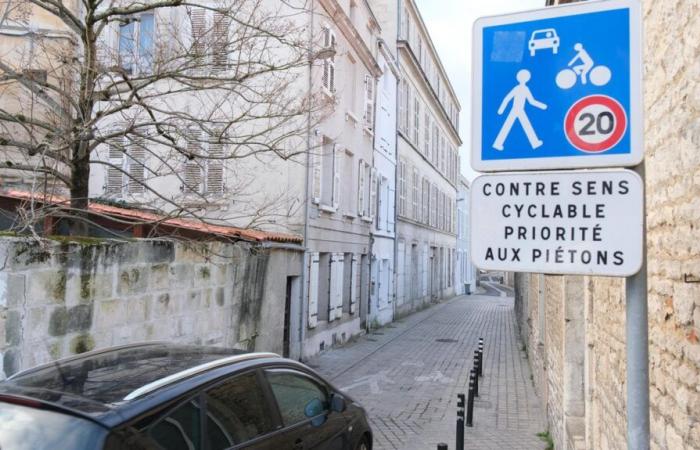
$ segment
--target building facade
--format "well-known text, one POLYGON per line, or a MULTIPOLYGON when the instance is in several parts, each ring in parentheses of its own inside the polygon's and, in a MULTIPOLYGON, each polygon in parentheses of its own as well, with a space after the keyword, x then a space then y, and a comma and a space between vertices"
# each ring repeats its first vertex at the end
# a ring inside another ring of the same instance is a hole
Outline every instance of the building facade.
POLYGON ((395 256, 396 244, 395 240, 396 222, 395 198, 396 190, 396 106, 399 71, 395 56, 392 52, 392 38, 383 33, 384 38, 379 42, 378 63, 383 70, 377 88, 373 166, 376 173, 377 190, 375 219, 373 225, 371 239, 371 276, 369 314, 369 323, 371 327, 381 326, 393 320, 395 297, 395 256))
POLYGON ((464 176, 459 177, 457 204, 457 253, 455 267, 455 285, 457 294, 470 294, 475 290, 477 278, 476 273, 476 269, 471 260, 470 239, 470 215, 472 214, 470 200, 470 185, 468 180, 464 176))
POLYGON ((461 141, 458 133, 459 103, 414 1, 406 0, 398 3, 399 20, 397 46, 401 77, 398 99, 398 135, 397 224, 397 314, 402 315, 421 308, 430 302, 453 295, 455 291, 454 269, 456 258, 456 206, 458 173, 458 151, 461 141))

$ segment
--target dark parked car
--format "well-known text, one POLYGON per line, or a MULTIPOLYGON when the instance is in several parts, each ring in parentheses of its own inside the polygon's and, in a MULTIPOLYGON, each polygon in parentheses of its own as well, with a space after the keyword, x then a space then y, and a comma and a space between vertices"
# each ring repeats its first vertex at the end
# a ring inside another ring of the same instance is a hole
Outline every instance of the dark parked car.
POLYGON ((87 353, 21 372, 0 383, 0 450, 94 450, 98 449, 115 450, 135 449, 198 450, 248 449, 283 450, 321 449, 326 450, 371 450, 372 436, 364 410, 305 365, 270 353, 249 353, 227 349, 150 343, 118 347, 87 353))

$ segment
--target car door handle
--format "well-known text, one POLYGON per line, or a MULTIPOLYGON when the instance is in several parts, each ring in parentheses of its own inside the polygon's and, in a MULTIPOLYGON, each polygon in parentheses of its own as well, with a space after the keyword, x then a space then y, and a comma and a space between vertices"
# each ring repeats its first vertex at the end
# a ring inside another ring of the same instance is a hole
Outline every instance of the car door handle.
POLYGON ((297 439, 294 444, 293 449, 294 450, 303 450, 304 448, 303 440, 301 439, 297 439))

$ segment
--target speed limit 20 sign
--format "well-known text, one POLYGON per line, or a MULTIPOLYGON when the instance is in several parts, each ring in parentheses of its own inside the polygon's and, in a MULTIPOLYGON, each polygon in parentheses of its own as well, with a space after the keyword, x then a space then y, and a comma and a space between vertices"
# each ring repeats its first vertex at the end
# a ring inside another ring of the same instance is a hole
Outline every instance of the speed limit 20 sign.
POLYGON ((623 107, 613 98, 602 95, 592 95, 584 98, 575 103, 566 114, 564 122, 564 130, 567 138, 574 147, 584 152, 593 153, 602 153, 615 147, 624 135, 627 127, 627 118, 623 107))
POLYGON ((472 165, 475 170, 486 172, 555 169, 635 166, 643 160, 642 124, 641 41, 641 9, 639 0, 604 0, 593 2, 578 2, 574 4, 506 15, 482 18, 475 22, 473 40, 472 165))

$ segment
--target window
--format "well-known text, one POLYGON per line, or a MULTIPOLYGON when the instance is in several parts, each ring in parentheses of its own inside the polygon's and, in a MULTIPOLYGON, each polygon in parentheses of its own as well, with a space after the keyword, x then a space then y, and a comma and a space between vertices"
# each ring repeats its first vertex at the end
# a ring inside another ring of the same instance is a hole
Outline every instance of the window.
MULTIPOLYGON (((355 166, 353 153, 350 150, 346 149, 341 151, 342 163, 342 183, 345 188, 345 192, 356 192, 356 188, 357 180, 355 176, 355 166)), ((342 213, 351 216, 355 216, 357 212, 356 201, 357 196, 351 195, 341 195, 340 197, 342 213)))
POLYGON ((430 199, 430 183, 427 177, 423 177, 422 186, 422 216, 421 221, 426 224, 430 223, 429 222, 429 217, 430 209, 429 211, 430 199))
POLYGON ((399 127, 401 131, 405 133, 407 132, 407 128, 406 124, 407 120, 407 109, 408 89, 407 82, 405 79, 401 81, 400 89, 399 108, 399 127))
POLYGON ((216 130, 209 135, 205 137, 203 131, 198 129, 190 129, 187 134, 187 151, 193 157, 185 162, 182 188, 184 192, 206 194, 218 194, 224 192, 224 159, 225 155, 222 135, 216 130))
POLYGON ((146 172, 146 158, 147 152, 145 143, 142 138, 134 136, 126 137, 123 136, 110 139, 108 143, 107 159, 108 165, 106 174, 105 193, 114 195, 118 197, 122 196, 125 191, 129 193, 141 193, 145 192, 146 172))
POLYGON ((275 398, 285 426, 290 426, 318 416, 328 411, 330 406, 327 389, 307 375, 295 371, 282 369, 266 370, 265 373, 275 398))
POLYGON ((374 124, 374 86, 375 82, 374 78, 369 75, 365 75, 365 91, 364 118, 364 126, 369 129, 372 129, 374 124))
POLYGON ((424 117, 424 134, 423 151, 425 156, 429 161, 430 157, 430 115, 427 106, 424 117))
POLYGON ((229 56, 231 40, 229 34, 232 20, 230 16, 224 12, 208 10, 200 7, 193 7, 189 12, 190 16, 192 36, 192 45, 191 49, 194 56, 193 61, 194 65, 193 69, 198 72, 207 72, 211 70, 226 70, 229 66, 229 56))
POLYGON ((419 174, 417 168, 413 168, 412 191, 412 218, 417 221, 421 220, 420 219, 421 210, 419 207, 419 199, 420 179, 419 174))
POLYGON ((399 163, 399 209, 398 214, 402 216, 406 216, 407 202, 407 196, 406 175, 407 177, 406 168, 406 162, 402 160, 399 163))
POLYGON ((413 142, 417 149, 420 147, 420 122, 421 108, 420 101, 416 95, 414 102, 414 112, 413 110, 414 115, 413 132, 413 142))
POLYGON ((202 448, 202 436, 199 401, 195 399, 184 404, 155 423, 148 431, 148 435, 158 446, 158 448, 165 450, 198 450, 202 448))
POLYGON ((321 204, 332 207, 334 202, 333 193, 334 195, 335 165, 335 143, 331 140, 324 137, 323 140, 321 150, 321 204))
POLYGON ((255 372, 250 372, 226 381, 208 390, 205 394, 207 414, 207 430, 208 448, 212 450, 222 450, 237 444, 243 443, 263 434, 272 431, 273 424, 267 402, 255 372))
POLYGON ((431 161, 435 167, 437 165, 438 158, 439 154, 439 129, 437 123, 433 121, 433 134, 432 138, 433 142, 432 156, 431 161))
MULTIPOLYGON (((335 92, 335 56, 331 56, 331 57, 323 59, 323 66, 322 85, 328 92, 333 93, 335 92)), ((323 27, 323 48, 336 48, 336 37, 332 30, 328 27, 323 27)))
POLYGON ((152 73, 154 61, 154 40, 155 26, 153 13, 144 13, 131 18, 129 22, 120 26, 119 31, 119 50, 120 66, 129 74, 141 74, 152 73))

